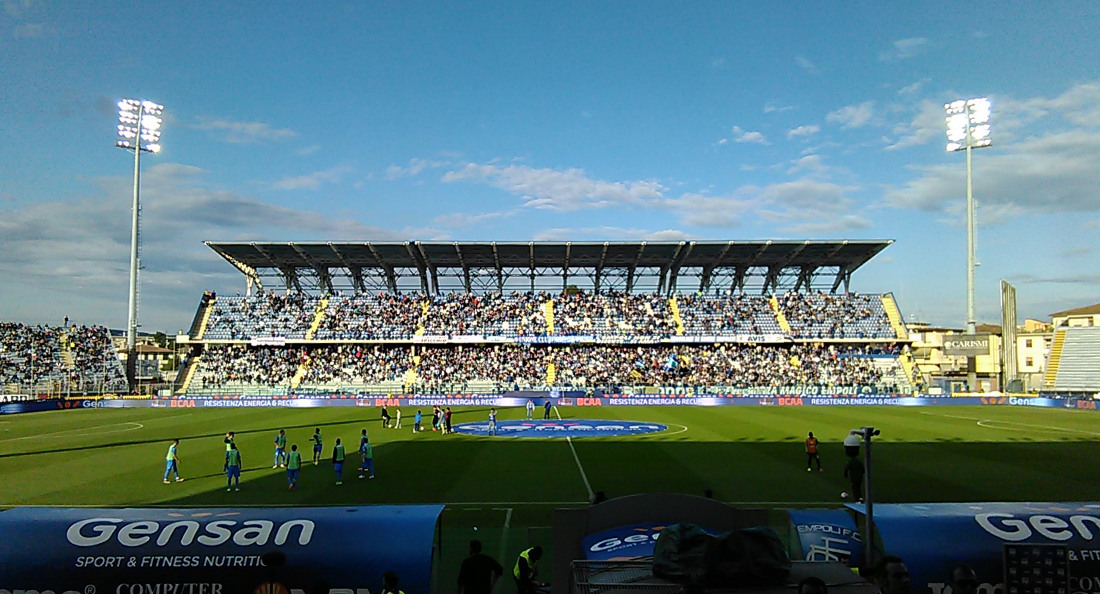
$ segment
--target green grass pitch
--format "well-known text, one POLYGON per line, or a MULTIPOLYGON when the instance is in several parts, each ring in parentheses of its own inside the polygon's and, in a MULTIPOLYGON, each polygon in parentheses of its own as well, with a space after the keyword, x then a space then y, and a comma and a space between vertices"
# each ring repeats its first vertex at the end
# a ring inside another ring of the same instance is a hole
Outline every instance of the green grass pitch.
MULTIPOLYGON (((446 503, 440 574, 449 585, 469 538, 478 537, 507 565, 527 542, 549 545, 551 509, 586 504, 591 489, 611 496, 666 491, 700 494, 711 488, 716 499, 738 505, 774 508, 840 506, 839 492, 849 489, 842 475, 844 438, 850 429, 870 424, 882 430, 873 447, 875 502, 1024 501, 1100 501, 1100 419, 1096 412, 1002 406, 862 407, 724 407, 653 407, 557 408, 563 418, 617 419, 668 424, 667 432, 633 437, 528 439, 411 433, 412 407, 404 407, 404 428, 382 429, 377 409, 353 407, 298 409, 85 409, 0 416, 0 505, 213 507, 446 503), (325 458, 319 466, 304 465, 297 490, 288 493, 285 471, 273 468, 273 438, 281 427, 309 461, 312 450, 308 437, 320 426, 325 439, 325 458), (241 492, 225 492, 223 433, 233 430, 244 461, 241 492), (375 446, 376 480, 356 480, 358 435, 366 427, 375 446), (178 437, 183 483, 162 484, 165 452, 173 437, 178 437), (820 439, 824 472, 806 472, 802 441, 810 430, 820 439), (336 486, 329 458, 336 437, 343 439, 349 457, 343 486, 336 486)), ((455 409, 454 424, 486 420, 486 408, 455 409)), ((525 410, 501 410, 501 419, 525 418, 525 410)))

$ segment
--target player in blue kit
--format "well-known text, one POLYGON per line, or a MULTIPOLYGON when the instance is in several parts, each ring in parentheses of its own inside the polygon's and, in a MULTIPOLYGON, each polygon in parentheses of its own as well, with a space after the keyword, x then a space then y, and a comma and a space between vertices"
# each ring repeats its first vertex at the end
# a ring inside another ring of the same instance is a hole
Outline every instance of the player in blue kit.
POLYGON ((313 442, 313 464, 318 465, 322 455, 323 447, 321 432, 321 428, 316 428, 315 432, 311 438, 313 442))

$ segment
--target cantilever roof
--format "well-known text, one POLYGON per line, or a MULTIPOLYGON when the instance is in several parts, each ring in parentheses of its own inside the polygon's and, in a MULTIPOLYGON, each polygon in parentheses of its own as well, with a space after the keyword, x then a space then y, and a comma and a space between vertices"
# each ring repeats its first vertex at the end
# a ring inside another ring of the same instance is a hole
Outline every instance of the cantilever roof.
POLYGON ((300 286, 306 280, 312 288, 332 291, 337 280, 349 280, 355 289, 366 290, 369 285, 398 290, 401 279, 414 278, 424 292, 437 292, 443 288, 439 278, 460 279, 460 289, 471 290, 471 278, 494 277, 498 288, 504 288, 504 279, 519 279, 535 284, 535 278, 590 279, 598 286, 625 277, 628 291, 647 273, 659 279, 658 290, 672 289, 684 273, 701 280, 699 288, 709 288, 717 278, 732 277, 742 289, 746 278, 760 276, 764 291, 778 289, 786 278, 797 278, 796 288, 813 288, 815 278, 822 273, 834 273, 833 291, 842 283, 846 286, 852 272, 891 244, 892 240, 845 241, 692 241, 670 242, 316 242, 205 242, 208 246, 245 274, 249 281, 262 285, 265 278, 279 278, 286 287, 300 286))

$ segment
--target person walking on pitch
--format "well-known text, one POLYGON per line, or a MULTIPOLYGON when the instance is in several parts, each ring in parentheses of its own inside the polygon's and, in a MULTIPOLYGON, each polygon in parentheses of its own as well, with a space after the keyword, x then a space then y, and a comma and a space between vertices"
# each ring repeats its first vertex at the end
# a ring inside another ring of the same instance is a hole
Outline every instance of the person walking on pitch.
POLYGON ((163 483, 167 484, 170 483, 169 476, 174 473, 176 483, 185 480, 179 476, 178 464, 179 460, 177 454, 177 448, 179 443, 179 439, 173 439, 166 456, 166 467, 163 479, 163 483))
POLYGON ((302 460, 301 455, 296 444, 293 444, 288 455, 286 467, 287 471, 289 490, 293 490, 295 488, 300 470, 302 465, 302 460))
POLYGON ((805 450, 807 457, 807 472, 810 472, 812 463, 816 461, 817 469, 819 472, 823 472, 818 451, 818 441, 812 432, 809 432, 808 436, 805 441, 805 450))

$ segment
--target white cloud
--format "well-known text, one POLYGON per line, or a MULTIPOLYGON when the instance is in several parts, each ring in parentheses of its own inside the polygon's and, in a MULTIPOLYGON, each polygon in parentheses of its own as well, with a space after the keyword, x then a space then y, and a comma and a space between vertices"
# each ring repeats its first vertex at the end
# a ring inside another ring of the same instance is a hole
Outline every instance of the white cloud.
POLYGON ((918 92, 923 86, 931 80, 926 78, 915 82, 900 89, 897 92, 898 95, 912 95, 918 92))
POLYGON ((387 168, 385 179, 389 180, 393 180, 405 177, 415 177, 428 168, 438 168, 446 165, 446 163, 426 160, 419 158, 414 158, 409 161, 408 166, 404 167, 393 165, 387 168))
POLYGON ((806 71, 816 73, 816 68, 815 64, 805 57, 806 56, 798 55, 794 58, 797 65, 806 71))
MULTIPOLYGON (((1093 131, 1077 129, 1028 139, 1009 146, 978 151, 974 158, 973 173, 983 221, 1026 214, 1065 212, 1100 212, 1100 196, 1095 189, 1100 186, 1100 136, 1093 131)), ((952 208, 958 208, 961 197, 960 188, 965 188, 965 169, 960 158, 959 162, 919 169, 920 176, 904 186, 888 190, 882 198, 885 203, 896 208, 946 213, 952 208)))
POLYGON ((833 111, 826 115, 826 121, 830 123, 838 124, 844 129, 859 128, 869 123, 874 113, 874 101, 867 101, 857 104, 849 105, 833 111))
POLYGON ((819 173, 825 172, 827 168, 822 161, 821 156, 816 154, 808 154, 794 161, 791 168, 787 170, 787 174, 794 174, 803 171, 811 171, 819 173))
POLYGON ((315 145, 312 145, 300 148, 294 152, 300 156, 307 156, 315 153, 322 149, 321 145, 315 145))
POLYGON ((499 166, 491 164, 482 164, 469 163, 461 169, 447 172, 441 180, 446 183, 463 181, 484 183, 522 197, 525 207, 558 211, 568 211, 625 204, 638 204, 662 197, 665 188, 657 182, 649 180, 617 182, 590 179, 582 169, 555 170, 551 169, 538 169, 522 165, 499 166))
POLYGON ((47 28, 45 24, 41 23, 23 23, 15 26, 11 35, 16 39, 27 39, 40 38, 45 36, 47 32, 47 28))
POLYGON ((908 38, 901 39, 894 42, 889 50, 880 53, 879 59, 883 61, 896 61, 911 58, 923 52, 926 48, 928 44, 928 39, 923 37, 908 38))
POLYGON ((198 123, 194 127, 201 130, 216 132, 219 139, 233 144, 252 144, 283 140, 297 136, 295 132, 289 129, 274 128, 269 124, 261 122, 246 122, 236 121, 220 118, 200 117, 198 123))
POLYGON ((792 138, 816 134, 820 131, 820 127, 816 125, 802 125, 788 131, 787 135, 788 139, 792 138))
POLYGON ((909 123, 896 125, 893 132, 901 137, 887 146, 886 150, 894 150, 907 147, 924 145, 934 140, 939 139, 946 143, 944 109, 942 104, 926 100, 918 105, 917 112, 909 123))
POLYGON ((733 135, 732 140, 737 143, 769 144, 763 134, 757 131, 748 131, 744 130, 738 126, 733 126, 731 131, 733 135))
POLYGON ((566 228, 557 228, 545 229, 534 236, 533 241, 596 241, 600 240, 617 241, 677 241, 695 239, 692 235, 679 230, 670 229, 655 231, 639 229, 629 229, 611 226, 602 226, 598 227, 566 228))
POLYGON ((469 227, 489 221, 512 217, 519 212, 516 208, 508 211, 498 212, 491 212, 475 214, 458 213, 458 212, 439 215, 433 218, 433 223, 439 226, 447 228, 469 227))
POLYGON ((786 105, 776 105, 773 103, 769 103, 764 106, 763 111, 765 114, 774 113, 780 113, 790 111, 796 108, 794 106, 786 105))
POLYGON ((336 183, 341 179, 342 175, 349 172, 349 168, 341 166, 314 172, 306 175, 289 177, 284 178, 275 182, 272 187, 278 190, 315 190, 327 183, 336 183))
MULTIPOLYGON (((189 324, 202 289, 233 293, 244 289, 243 277, 201 242, 205 240, 238 241, 274 239, 279 241, 376 239, 393 240, 439 235, 437 231, 425 228, 387 229, 364 225, 347 216, 334 217, 320 212, 271 204, 251 197, 204 187, 201 170, 189 165, 166 163, 147 168, 142 177, 141 322, 145 329, 175 331, 189 324)), ((82 322, 124 326, 129 264, 131 178, 123 176, 95 180, 98 188, 82 199, 28 203, 0 211, 0 270, 5 278, 19 278, 19 283, 0 283, 0 299, 6 314, 29 320, 54 319, 57 324, 66 314, 82 322)))

